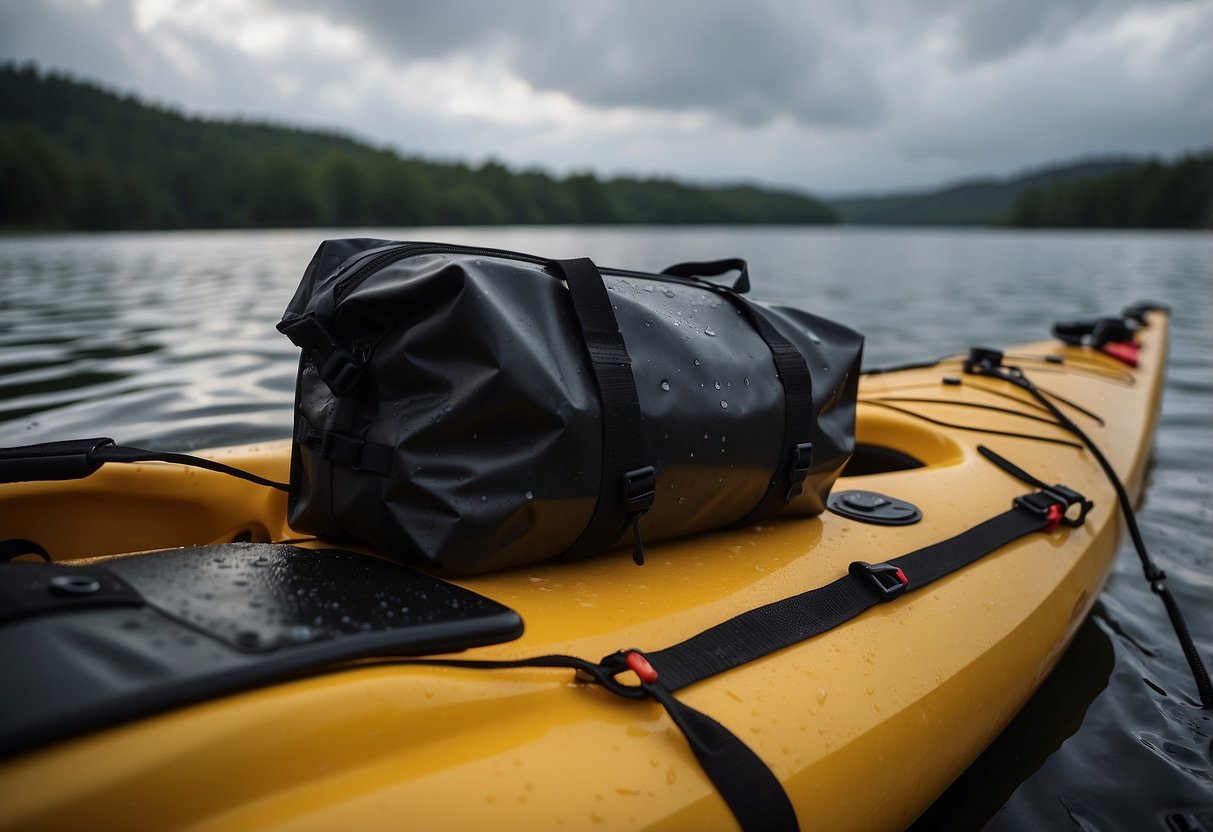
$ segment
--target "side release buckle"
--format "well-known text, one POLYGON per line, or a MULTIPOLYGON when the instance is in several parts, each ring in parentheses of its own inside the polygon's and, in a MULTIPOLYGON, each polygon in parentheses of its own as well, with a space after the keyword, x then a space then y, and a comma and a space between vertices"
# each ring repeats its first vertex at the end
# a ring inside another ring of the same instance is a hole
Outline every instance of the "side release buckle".
POLYGON ((867 579, 867 585, 878 593, 880 601, 885 602, 890 601, 899 596, 907 589, 908 580, 902 569, 890 563, 878 563, 874 564, 862 561, 856 561, 849 565, 849 574, 867 579))
POLYGON ((811 441, 795 444, 791 450, 788 474, 789 485, 784 501, 790 501, 803 493, 803 484, 812 465, 813 447, 811 441))
POLYGON ((1015 506, 1036 515, 1048 518, 1049 522, 1045 528, 1045 532, 1051 532, 1060 525, 1075 528, 1082 526, 1094 503, 1076 491, 1063 485, 1058 484, 1047 487, 1036 493, 1016 497, 1012 502, 1015 506))

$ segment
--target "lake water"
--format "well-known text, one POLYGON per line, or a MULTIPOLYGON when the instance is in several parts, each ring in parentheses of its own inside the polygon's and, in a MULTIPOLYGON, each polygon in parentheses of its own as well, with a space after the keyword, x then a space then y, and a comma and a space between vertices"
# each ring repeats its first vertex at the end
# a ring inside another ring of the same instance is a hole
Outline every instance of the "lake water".
MULTIPOLYGON (((1172 362, 1141 524, 1155 558, 1168 573, 1206 663, 1213 659, 1213 240, 1208 234, 859 229, 432 228, 27 236, 0 237, 0 446, 104 434, 128 443, 175 451, 288 437, 297 351, 273 329, 311 255, 324 237, 366 236, 488 245, 557 257, 591 256, 600 263, 652 271, 677 261, 741 256, 749 260, 755 297, 789 302, 864 331, 868 367, 942 355, 977 343, 992 346, 1047 337, 1051 320, 1113 314, 1137 299, 1159 300, 1174 307, 1172 362)), ((1144 585, 1135 553, 1123 546, 1106 591, 1054 674, 1000 739, 920 821, 920 828, 1164 830, 1171 810, 1213 809, 1213 717, 1192 706, 1194 686, 1158 599, 1144 585)))

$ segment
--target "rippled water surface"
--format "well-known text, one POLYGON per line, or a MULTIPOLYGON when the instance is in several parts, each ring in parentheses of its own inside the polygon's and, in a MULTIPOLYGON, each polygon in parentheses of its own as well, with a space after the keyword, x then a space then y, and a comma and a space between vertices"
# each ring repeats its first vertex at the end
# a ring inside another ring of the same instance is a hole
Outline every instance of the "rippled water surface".
MULTIPOLYGON (((1156 560, 1167 571, 1206 661, 1213 657, 1213 241, 1205 234, 1030 233, 1001 231, 837 229, 456 229, 183 233, 0 237, 0 446, 105 434, 125 443, 180 450, 288 437, 297 351, 273 329, 316 245, 327 236, 362 236, 472 243, 562 257, 587 255, 609 265, 655 271, 674 261, 739 256, 749 259, 756 297, 789 302, 851 325, 866 334, 868 366, 936 356, 979 343, 993 346, 1047 337, 1049 321, 1112 313, 1141 298, 1163 301, 1175 307, 1171 369, 1141 523, 1156 560)), ((1010 727, 920 822, 921 828, 1164 830, 1170 811, 1213 808, 1213 720, 1193 706, 1194 687, 1160 603, 1144 585, 1136 556, 1124 547, 1103 596, 1053 675, 1010 727)))

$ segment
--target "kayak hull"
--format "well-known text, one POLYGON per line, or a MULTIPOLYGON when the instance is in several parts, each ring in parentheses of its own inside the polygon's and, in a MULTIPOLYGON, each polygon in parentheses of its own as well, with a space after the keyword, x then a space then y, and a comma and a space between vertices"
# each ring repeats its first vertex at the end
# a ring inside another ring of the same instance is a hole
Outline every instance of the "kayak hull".
MULTIPOLYGON (((1084 526, 1028 536, 923 589, 871 610, 840 628, 681 691, 680 700, 718 720, 749 745, 783 782, 803 827, 893 829, 906 827, 981 753, 1040 685, 1084 621, 1108 574, 1121 532, 1115 497, 1089 451, 1045 441, 1068 439, 1060 428, 1042 423, 1027 395, 993 379, 961 377, 958 361, 937 366, 868 376, 861 381, 857 436, 860 448, 888 448, 918 459, 922 467, 843 477, 835 488, 871 490, 915 503, 924 520, 901 528, 866 524, 831 513, 700 535, 650 546, 646 566, 637 569, 625 550, 578 563, 548 563, 454 581, 518 611, 527 627, 519 640, 466 652, 467 658, 510 659, 561 652, 593 660, 621 649, 658 650, 739 613, 832 582, 855 560, 883 561, 945 539, 1005 510, 1029 489, 979 456, 983 443, 1047 482, 1063 483, 1096 501, 1084 526)), ((417 666, 383 659, 200 703, 42 748, 0 763, 0 827, 63 828, 89 822, 131 829, 216 828, 731 828, 735 821, 659 704, 626 700, 556 669, 482 670, 417 666)), ((298 541, 285 522, 285 495, 203 471, 155 463, 106 467, 83 481, 0 486, 8 536, 35 539, 58 559, 69 560, 235 540, 298 541)), ((1140 495, 1165 373, 1167 319, 1156 312, 1138 335, 1142 358, 1136 370, 1090 349, 1040 343, 1011 350, 1035 383, 1102 419, 1063 406, 1102 448, 1134 496, 1140 495)), ((215 452, 215 458, 268 477, 286 479, 289 444, 270 443, 215 452)))

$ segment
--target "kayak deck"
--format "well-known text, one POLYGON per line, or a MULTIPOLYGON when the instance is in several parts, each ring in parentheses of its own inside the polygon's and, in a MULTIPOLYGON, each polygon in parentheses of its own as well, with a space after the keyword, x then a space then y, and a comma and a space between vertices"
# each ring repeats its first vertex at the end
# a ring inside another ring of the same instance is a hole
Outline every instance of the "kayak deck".
MULTIPOLYGON (((1025 393, 993 379, 963 376, 956 362, 862 378, 857 430, 861 458, 882 467, 881 447, 915 458, 923 467, 844 476, 834 488, 872 490, 915 503, 924 520, 908 527, 875 526, 835 515, 778 521, 650 545, 646 566, 636 568, 624 551, 570 564, 547 563, 454 581, 520 612, 527 630, 519 640, 471 651, 465 656, 501 660, 561 652, 593 660, 622 648, 660 649, 752 608, 832 582, 855 560, 884 561, 951 536, 1007 509, 1012 499, 1030 490, 978 455, 982 443, 1044 480, 1075 488, 1097 504, 1082 528, 1032 535, 927 588, 871 610, 842 627, 684 690, 679 698, 724 724, 754 750, 782 780, 804 827, 898 829, 910 823, 986 747, 1049 673, 1100 592, 1116 549, 1120 524, 1113 492, 1088 451, 990 431, 1065 440, 1066 432, 1031 418, 1043 416, 1025 393)), ((557 669, 492 671, 410 666, 384 659, 207 702, 44 748, 0 764, 1 826, 66 827, 82 818, 125 828, 331 828, 356 826, 435 828, 728 827, 732 822, 725 805, 658 703, 626 701, 557 669)), ((29 538, 63 560, 236 540, 298 540, 285 523, 285 495, 208 472, 161 464, 109 465, 83 481, 0 486, 0 504, 10 536, 29 538)), ((1166 319, 1156 313, 1138 334, 1142 361, 1136 370, 1092 350, 1039 342, 1008 353, 1037 384, 1102 419, 1062 406, 1099 444, 1134 496, 1140 493, 1165 373, 1166 319)), ((215 451, 215 458, 273 479, 286 479, 289 442, 215 451)))

